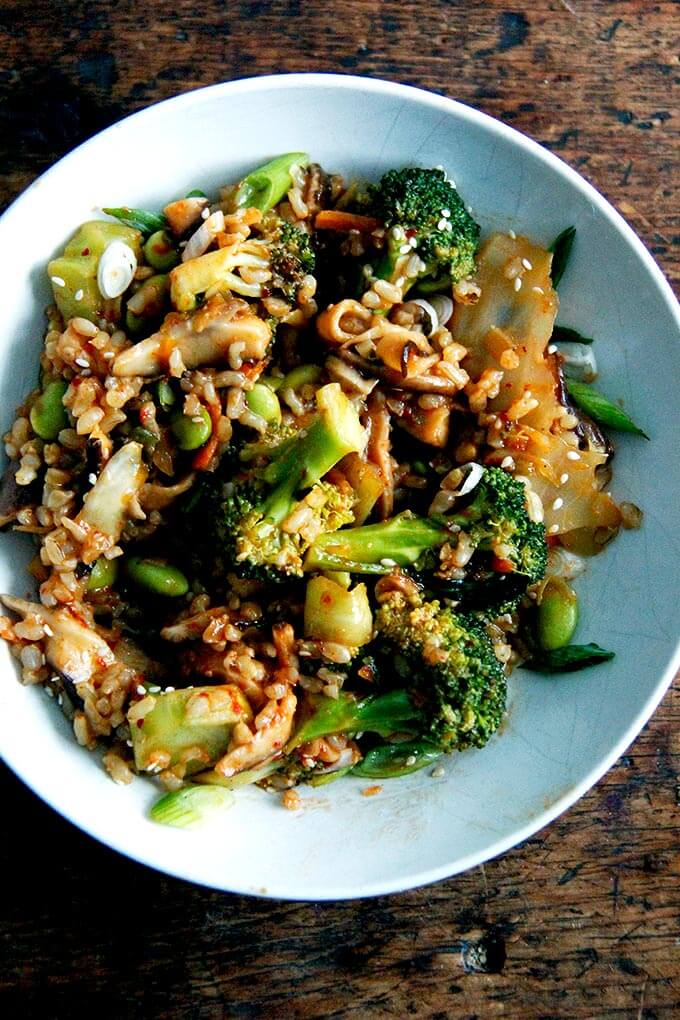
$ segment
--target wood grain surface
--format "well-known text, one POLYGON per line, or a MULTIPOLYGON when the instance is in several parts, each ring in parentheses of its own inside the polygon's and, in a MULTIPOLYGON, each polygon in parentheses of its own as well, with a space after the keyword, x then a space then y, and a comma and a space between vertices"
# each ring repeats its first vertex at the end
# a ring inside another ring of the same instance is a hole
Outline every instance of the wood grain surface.
MULTIPOLYGON (((444 883, 402 895, 346 904, 282 904, 218 894, 157 875, 94 843, 52 813, 7 772, 2 773, 2 861, 0 1014, 4 1017, 201 1020, 280 1018, 519 1018, 624 1018, 634 1020, 680 1017, 680 687, 676 683, 649 724, 617 766, 565 816, 506 856, 444 883)), ((575 167, 622 211, 676 285, 680 279, 678 99, 678 4, 645 0, 536 0, 532 4, 453 0, 308 2, 175 0, 171 3, 0 0, 0 204, 6 204, 53 161, 96 130, 154 101, 216 81, 279 71, 317 70, 378 76, 413 83, 465 101, 528 133, 575 167)))

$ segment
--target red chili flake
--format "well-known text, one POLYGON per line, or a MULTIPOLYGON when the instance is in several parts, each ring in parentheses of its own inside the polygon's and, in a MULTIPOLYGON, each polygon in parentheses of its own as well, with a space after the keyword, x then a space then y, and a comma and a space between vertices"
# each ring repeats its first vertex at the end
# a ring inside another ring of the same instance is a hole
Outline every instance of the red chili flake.
POLYGON ((144 724, 144 722, 143 717, 142 719, 138 719, 136 722, 136 724, 138 728, 142 728, 144 724))
POLYGON ((91 253, 89 247, 85 247, 87 248, 82 249, 81 254, 83 256, 87 256, 91 253))
POLYGON ((552 535, 547 535, 546 538, 547 545, 550 547, 555 547, 561 545, 561 541, 559 535, 554 534, 552 535))

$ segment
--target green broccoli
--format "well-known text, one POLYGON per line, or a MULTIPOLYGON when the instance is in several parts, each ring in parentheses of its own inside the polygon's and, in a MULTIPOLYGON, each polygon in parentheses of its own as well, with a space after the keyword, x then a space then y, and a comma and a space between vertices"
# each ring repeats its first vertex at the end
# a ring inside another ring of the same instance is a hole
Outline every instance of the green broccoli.
POLYGON ((421 290, 435 290, 455 283, 474 272, 480 228, 467 210, 455 187, 448 181, 443 170, 411 167, 387 172, 377 185, 369 186, 364 203, 364 210, 382 221, 387 230, 387 250, 374 273, 380 278, 392 280, 403 274, 403 255, 417 255, 421 262, 414 275, 408 276, 403 291, 417 283, 421 290))
POLYGON ((505 709, 506 681, 503 669, 495 655, 493 645, 481 625, 475 620, 441 606, 438 601, 425 601, 421 596, 409 600, 401 591, 394 591, 379 607, 375 620, 379 643, 384 643, 386 654, 391 655, 397 675, 407 686, 413 703, 419 710, 421 721, 417 734, 446 750, 483 746, 500 724, 505 709))
MULTIPOLYGON (((368 733, 384 738, 408 736, 418 742, 423 753, 415 756, 422 766, 431 763, 435 752, 483 746, 501 722, 505 706, 506 684, 503 668, 495 656, 492 643, 478 622, 419 596, 409 599, 401 592, 393 591, 379 607, 375 618, 377 636, 373 647, 377 661, 386 667, 380 671, 381 692, 356 700, 342 691, 336 700, 319 695, 308 696, 301 721, 285 752, 290 756, 301 744, 334 733, 368 733), (385 677, 394 677, 395 689, 384 691, 385 677)), ((401 774, 416 762, 392 763, 401 774)))
POLYGON ((474 569, 480 567, 480 554, 485 554, 491 572, 498 574, 520 574, 524 579, 522 589, 544 576, 547 559, 547 548, 544 525, 531 521, 527 512, 524 486, 501 468, 486 468, 474 492, 474 498, 466 507, 453 514, 423 518, 406 511, 382 523, 346 529, 332 535, 322 535, 312 544, 305 561, 305 570, 346 570, 357 573, 388 573, 396 566, 411 567, 429 574, 444 566, 431 553, 446 543, 455 544, 458 532, 464 532, 471 540, 475 553, 474 569))
POLYGON ((269 252, 272 276, 269 286, 272 291, 279 292, 289 301, 294 301, 305 276, 313 273, 315 268, 315 256, 312 249, 310 235, 284 220, 277 220, 271 232, 271 245, 269 252))
POLYGON ((310 424, 293 435, 284 431, 282 440, 277 446, 274 432, 270 443, 258 443, 259 455, 240 465, 234 477, 227 481, 214 477, 204 481, 198 495, 190 501, 187 511, 198 572, 216 576, 230 568, 244 576, 273 581, 302 574, 302 558, 314 537, 322 532, 335 529, 352 521, 354 498, 351 488, 322 480, 329 470, 349 452, 361 452, 365 444, 365 435, 355 408, 334 382, 320 388, 316 394, 317 412, 310 424))

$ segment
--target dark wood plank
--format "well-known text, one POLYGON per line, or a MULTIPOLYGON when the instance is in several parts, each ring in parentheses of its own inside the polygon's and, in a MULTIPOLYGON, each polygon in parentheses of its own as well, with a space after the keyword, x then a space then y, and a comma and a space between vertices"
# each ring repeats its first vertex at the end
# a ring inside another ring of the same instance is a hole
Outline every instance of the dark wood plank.
MULTIPOLYGON (((0 972, 0 1008, 5 1016, 66 1017, 87 1011, 101 1018, 315 1018, 494 1018, 670 1018, 680 1016, 680 739, 680 686, 678 682, 621 763, 565 816, 505 857, 435 887, 359 903, 308 905, 281 904, 217 894, 156 875, 99 846, 53 814, 5 772, 2 781, 6 835, 2 843, 5 884, 1 917, 5 965, 0 972)), ((218 80, 277 71, 320 70, 388 77, 433 89, 481 108, 536 138, 582 172, 621 210, 676 285, 680 279, 677 3, 642 0, 537 0, 533 4, 424 0, 417 7, 393 1, 347 0, 340 6, 316 2, 178 0, 167 6, 68 0, 0 0, 0 203, 4 205, 54 160, 94 131, 153 101, 218 80)))

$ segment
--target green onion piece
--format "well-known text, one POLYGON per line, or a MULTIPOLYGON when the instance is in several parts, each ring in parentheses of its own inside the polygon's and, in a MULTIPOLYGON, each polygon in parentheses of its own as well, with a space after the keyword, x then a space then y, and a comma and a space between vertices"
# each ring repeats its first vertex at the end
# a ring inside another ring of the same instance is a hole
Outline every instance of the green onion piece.
POLYGON ((365 756, 352 770, 352 774, 367 778, 391 778, 409 774, 428 766, 438 760, 442 753, 440 748, 422 741, 407 741, 398 743, 381 745, 370 750, 365 756))
POLYGON ((600 664, 614 658, 615 653, 604 649, 593 643, 583 645, 570 645, 547 652, 542 652, 535 658, 524 663, 524 668, 537 672, 546 673, 559 673, 576 671, 600 664))
POLYGON ((609 401, 605 396, 588 384, 569 379, 565 382, 567 390, 574 403, 593 419, 597 423, 618 431, 635 434, 649 439, 645 432, 636 425, 624 410, 609 401))
POLYGON ((324 786, 338 779, 352 771, 353 766, 347 766, 342 768, 324 772, 312 773, 308 781, 311 786, 316 787, 324 786))
POLYGON ((150 817, 154 822, 179 828, 189 828, 202 824, 211 813, 230 807, 236 798, 229 791, 218 787, 206 786, 186 786, 166 794, 151 807, 150 817))
POLYGON ((307 153, 295 152, 282 155, 254 170, 242 180, 236 192, 235 203, 237 207, 254 207, 264 212, 274 207, 286 194, 292 186, 291 168, 295 165, 306 166, 309 160, 307 153))
POLYGON ((551 275, 553 287, 557 288, 566 268, 576 234, 576 228, 572 226, 567 228, 561 232, 547 250, 553 253, 553 257, 551 269, 551 275))
POLYGON ((166 226, 166 221, 163 215, 150 212, 144 210, 127 207, 118 207, 116 208, 103 208, 103 212, 117 219, 126 225, 140 231, 144 234, 150 234, 162 229, 166 226))
POLYGON ((157 394, 159 403, 162 409, 167 411, 176 403, 176 397, 174 391, 169 381, 162 379, 156 383, 157 394))
POLYGON ((227 790, 233 790, 242 786, 254 784, 280 769, 283 763, 283 759, 279 758, 258 767, 241 772, 229 777, 223 776, 214 770, 205 771, 192 776, 192 782, 223 788, 227 790))
POLYGON ((551 342, 570 342, 588 345, 593 343, 593 338, 587 337, 581 334, 573 328, 556 325, 553 330, 551 342))
POLYGON ((201 198, 206 198, 207 196, 203 190, 196 188, 191 190, 186 194, 185 198, 192 198, 196 197, 201 198))

